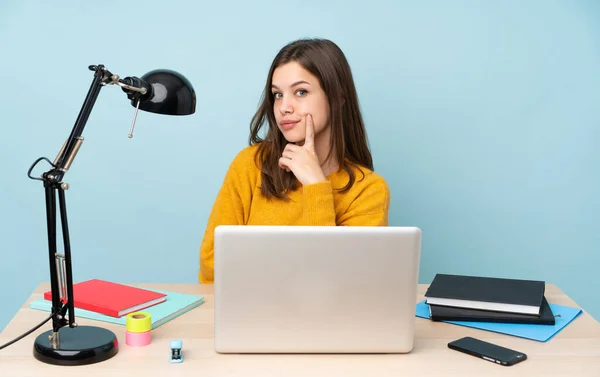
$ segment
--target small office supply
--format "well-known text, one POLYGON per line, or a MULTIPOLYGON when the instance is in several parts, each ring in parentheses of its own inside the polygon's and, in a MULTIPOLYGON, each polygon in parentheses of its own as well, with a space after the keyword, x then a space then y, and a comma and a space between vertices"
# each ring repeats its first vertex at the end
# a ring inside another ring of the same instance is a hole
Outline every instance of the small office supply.
POLYGON ((141 333, 137 333, 126 330, 125 333, 125 339, 126 345, 133 347, 141 347, 149 345, 151 342, 151 332, 149 331, 141 333))
POLYGON ((125 332, 126 338, 126 344, 130 346, 145 346, 151 343, 151 333, 152 327, 151 314, 144 312, 135 312, 127 315, 126 318, 126 328, 125 332))
POLYGON ((416 300, 421 237, 420 229, 413 227, 398 227, 272 226, 220 226, 215 229, 215 315, 215 350, 221 353, 403 353, 412 350, 414 338, 414 307, 416 300))
MULTIPOLYGON (((50 161, 47 157, 39 157, 33 163, 27 173, 30 179, 42 182, 45 196, 46 219, 48 246, 47 255, 49 264, 51 293, 51 329, 40 334, 34 340, 33 354, 36 359, 45 363, 59 365, 83 365, 100 362, 110 359, 118 353, 118 344, 116 335, 107 329, 93 326, 79 326, 76 322, 73 295, 73 287, 70 239, 68 225, 65 194, 70 185, 62 180, 70 168, 83 142, 83 132, 92 110, 102 88, 110 86, 119 87, 127 96, 135 110, 133 121, 128 137, 132 137, 138 110, 167 115, 189 115, 195 113, 196 97, 194 89, 188 79, 177 72, 165 69, 153 70, 139 77, 133 76, 122 78, 108 70, 103 64, 87 66, 89 70, 94 72, 93 78, 84 101, 71 132, 60 149, 54 161, 50 161), (64 253, 59 253, 57 246, 57 206, 60 211, 60 228, 63 237, 64 253), (40 161, 45 161, 50 165, 49 169, 38 177, 30 175, 40 161)), ((105 183, 99 179, 98 184, 105 183)))
MULTIPOLYGON (((165 294, 167 299, 164 302, 145 309, 143 310, 151 315, 152 330, 200 305, 204 302, 204 297, 200 296, 160 290, 150 290, 152 291, 165 294)), ((80 317, 100 321, 118 324, 122 325, 126 325, 126 317, 120 317, 118 318, 78 308, 76 314, 80 317)), ((50 303, 44 299, 39 299, 31 302, 30 307, 37 310, 50 311, 51 307, 50 303)))
POLYGON ((180 340, 171 340, 170 345, 170 351, 171 349, 170 358, 170 362, 173 363, 182 363, 183 361, 182 345, 182 341, 180 340))
POLYGON ((429 305, 430 313, 430 319, 434 321, 441 321, 445 320, 456 321, 487 322, 518 323, 528 324, 555 325, 555 317, 545 297, 543 300, 540 316, 527 315, 525 314, 490 311, 434 305, 429 305))
MULTIPOLYGON (((446 323, 500 333, 528 339, 545 342, 553 337, 582 313, 581 309, 550 303, 548 303, 555 317, 555 325, 551 326, 547 325, 507 323, 487 322, 451 321, 441 321, 446 323)), ((430 320, 430 311, 425 299, 416 305, 416 316, 430 320)))
MULTIPOLYGON (((74 284, 73 285, 73 303, 75 308, 83 309, 114 317, 120 317, 136 311, 138 311, 165 301, 167 296, 164 294, 128 285, 111 282, 99 279, 92 279, 74 284)), ((44 293, 44 298, 51 302, 52 298, 51 290, 44 293)))
POLYGON ((504 366, 511 366, 526 360, 527 356, 525 353, 517 351, 475 338, 469 337, 464 337, 455 341, 448 343, 449 348, 460 352, 486 360, 490 362, 504 366))
POLYGON ((152 321, 151 314, 146 312, 134 312, 136 313, 131 313, 126 316, 126 329, 131 332, 135 332, 137 333, 149 331, 152 329, 152 321))
POLYGON ((435 305, 515 313, 527 314, 539 316, 545 292, 545 282, 540 281, 461 275, 436 274, 425 295, 427 303, 435 305))

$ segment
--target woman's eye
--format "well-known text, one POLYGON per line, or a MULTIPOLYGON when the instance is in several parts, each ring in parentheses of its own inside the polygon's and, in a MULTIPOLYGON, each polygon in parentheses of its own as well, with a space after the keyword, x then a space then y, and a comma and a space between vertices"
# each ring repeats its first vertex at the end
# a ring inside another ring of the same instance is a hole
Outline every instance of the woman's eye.
POLYGON ((307 91, 303 89, 299 89, 296 93, 301 96, 305 96, 308 92, 307 91))
POLYGON ((278 92, 274 93, 273 94, 274 98, 277 99, 281 97, 281 93, 276 93, 278 92))

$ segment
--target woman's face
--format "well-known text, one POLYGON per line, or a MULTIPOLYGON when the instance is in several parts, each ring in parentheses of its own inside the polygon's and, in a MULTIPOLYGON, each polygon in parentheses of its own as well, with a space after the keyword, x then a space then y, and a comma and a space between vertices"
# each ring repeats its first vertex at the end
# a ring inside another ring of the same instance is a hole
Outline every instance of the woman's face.
POLYGON ((278 127, 288 142, 293 143, 302 143, 305 138, 306 116, 310 113, 314 122, 315 141, 329 135, 330 117, 330 111, 328 99, 317 78, 296 62, 290 62, 275 68, 272 79, 272 90, 274 101, 274 106, 273 110, 278 127))

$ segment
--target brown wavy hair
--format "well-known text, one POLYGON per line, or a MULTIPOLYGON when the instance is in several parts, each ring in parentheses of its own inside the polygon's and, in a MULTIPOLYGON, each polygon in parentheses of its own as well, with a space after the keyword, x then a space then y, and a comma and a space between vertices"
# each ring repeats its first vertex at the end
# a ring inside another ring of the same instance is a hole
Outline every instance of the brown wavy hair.
POLYGON ((261 192, 268 198, 286 198, 286 192, 297 188, 298 182, 293 173, 280 168, 278 163, 287 142, 277 126, 274 113, 274 99, 271 89, 273 73, 276 68, 290 62, 296 62, 317 78, 328 99, 330 110, 330 125, 331 129, 330 152, 326 160, 331 159, 331 152, 335 151, 340 170, 344 169, 349 175, 349 181, 340 191, 347 191, 354 183, 356 178, 350 166, 365 167, 374 171, 373 163, 351 69, 343 52, 334 42, 324 39, 311 38, 296 40, 283 47, 275 57, 269 70, 267 80, 259 106, 251 121, 249 141, 250 145, 258 144, 256 162, 261 171, 261 192), (263 139, 259 134, 266 122, 268 126, 266 135, 263 139))

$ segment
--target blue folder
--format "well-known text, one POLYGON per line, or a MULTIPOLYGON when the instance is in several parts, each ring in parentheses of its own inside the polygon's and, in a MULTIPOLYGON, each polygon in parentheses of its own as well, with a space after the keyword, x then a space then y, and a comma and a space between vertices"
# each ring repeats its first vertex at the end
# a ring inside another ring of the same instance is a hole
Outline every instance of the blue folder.
MULTIPOLYGON (((442 322, 490 331, 514 336, 538 341, 545 342, 549 340, 582 313, 581 309, 575 308, 549 303, 550 308, 555 316, 555 325, 525 324, 504 323, 482 322, 454 321, 443 320, 442 322)), ((417 304, 416 309, 416 316, 421 318, 430 319, 429 307, 424 300, 417 304)))
MULTIPOLYGON (((204 297, 200 296, 166 291, 162 290, 148 289, 156 292, 165 293, 167 297, 166 301, 144 309, 142 311, 149 313, 151 317, 152 325, 152 330, 202 304, 204 301, 204 297)), ((126 316, 118 317, 113 317, 87 310, 75 308, 75 316, 78 317, 113 323, 126 326, 126 316)), ((30 302, 30 308, 49 312, 51 309, 51 302, 42 298, 30 302)))

